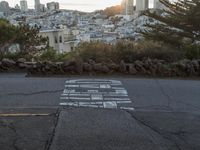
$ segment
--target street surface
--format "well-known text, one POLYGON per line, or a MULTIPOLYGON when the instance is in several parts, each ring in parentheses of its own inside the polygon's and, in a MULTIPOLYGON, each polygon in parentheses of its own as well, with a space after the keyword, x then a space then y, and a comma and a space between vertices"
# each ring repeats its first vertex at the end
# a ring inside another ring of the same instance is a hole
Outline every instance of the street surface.
POLYGON ((193 80, 145 79, 125 77, 68 77, 36 77, 32 77, 26 78, 24 74, 0 74, 0 149, 5 150, 96 150, 200 150, 200 80, 193 80))

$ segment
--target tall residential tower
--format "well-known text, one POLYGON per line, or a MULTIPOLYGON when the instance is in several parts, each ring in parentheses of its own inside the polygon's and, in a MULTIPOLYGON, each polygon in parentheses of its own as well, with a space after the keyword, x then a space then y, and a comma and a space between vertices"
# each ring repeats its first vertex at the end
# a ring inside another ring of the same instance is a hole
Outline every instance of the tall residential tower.
POLYGON ((38 12, 40 11, 40 0, 35 0, 35 11, 38 12))
POLYGON ((134 0, 123 0, 121 5, 122 7, 122 14, 125 15, 133 15, 134 9, 134 0))
POLYGON ((10 12, 10 10, 9 3, 5 1, 1 1, 0 4, 0 12, 1 12, 5 13, 3 14, 7 16, 10 12))
POLYGON ((143 11, 149 8, 149 0, 136 0, 136 11, 143 11))
POLYGON ((20 3, 20 7, 22 12, 24 12, 28 11, 28 5, 26 0, 21 0, 20 3))
POLYGON ((59 10, 59 3, 57 2, 49 2, 51 3, 47 3, 47 7, 48 11, 59 10))

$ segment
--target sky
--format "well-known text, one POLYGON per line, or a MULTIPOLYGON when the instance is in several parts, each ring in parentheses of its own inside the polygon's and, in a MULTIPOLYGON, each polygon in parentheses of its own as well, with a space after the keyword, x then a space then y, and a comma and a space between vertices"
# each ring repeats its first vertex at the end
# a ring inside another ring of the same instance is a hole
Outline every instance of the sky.
MULTIPOLYGON (((77 10, 89 12, 96 10, 98 10, 103 9, 107 7, 121 4, 121 1, 123 0, 41 0, 39 1, 43 4, 46 4, 48 2, 55 1, 60 3, 60 8, 63 9, 77 10)), ((19 4, 20 0, 4 0, 8 2, 11 7, 13 7, 17 4, 19 4)), ((30 8, 34 8, 34 0, 27 0, 29 9, 30 8)), ((150 2, 150 7, 152 7, 153 0, 149 0, 150 2)), ((0 0, 1 1, 3 0, 0 0)))

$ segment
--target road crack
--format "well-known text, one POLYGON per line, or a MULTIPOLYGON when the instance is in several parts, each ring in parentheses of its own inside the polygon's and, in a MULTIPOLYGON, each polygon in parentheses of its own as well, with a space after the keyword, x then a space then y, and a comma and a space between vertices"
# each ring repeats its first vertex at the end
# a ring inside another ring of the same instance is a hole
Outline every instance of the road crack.
POLYGON ((61 110, 62 109, 58 108, 55 114, 53 115, 55 115, 54 126, 51 136, 47 141, 45 145, 45 149, 43 150, 50 150, 52 143, 56 133, 56 129, 59 121, 59 117, 61 112, 61 110))
MULTIPOLYGON (((12 142, 12 145, 15 150, 19 150, 21 149, 17 146, 18 136, 17 131, 13 123, 12 123, 1 121, 0 123, 0 127, 1 126, 5 127, 11 130, 14 134, 14 138, 12 142)), ((16 122, 15 123, 16 125, 16 122)))
POLYGON ((158 80, 155 80, 160 89, 160 90, 165 97, 166 97, 168 102, 167 107, 172 110, 173 110, 170 106, 171 102, 173 101, 180 104, 184 104, 184 105, 192 107, 196 109, 200 110, 200 107, 187 103, 181 101, 175 100, 177 99, 172 99, 168 93, 167 95, 167 93, 163 87, 158 80))
POLYGON ((130 114, 130 116, 140 124, 146 127, 152 131, 156 133, 162 137, 164 139, 168 141, 174 145, 177 149, 178 150, 182 150, 178 143, 169 135, 166 135, 168 134, 162 132, 162 130, 161 132, 159 128, 158 130, 157 128, 150 125, 146 122, 140 119, 131 113, 131 112, 124 110, 126 113, 130 114))
POLYGON ((173 110, 170 106, 170 104, 172 100, 170 96, 165 92, 164 88, 163 88, 158 80, 155 80, 161 92, 167 99, 167 103, 168 101, 167 106, 167 107, 172 110, 173 110))
POLYGON ((55 90, 47 91, 49 90, 35 92, 27 93, 9 93, 3 95, 12 96, 30 96, 34 95, 45 94, 58 93, 63 91, 63 89, 58 89, 60 90, 55 90))

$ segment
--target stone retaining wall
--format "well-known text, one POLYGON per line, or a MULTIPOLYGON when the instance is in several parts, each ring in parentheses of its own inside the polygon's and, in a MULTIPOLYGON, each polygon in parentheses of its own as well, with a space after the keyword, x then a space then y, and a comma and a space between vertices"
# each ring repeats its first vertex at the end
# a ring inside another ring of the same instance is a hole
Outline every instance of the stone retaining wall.
POLYGON ((114 63, 96 63, 95 61, 91 60, 87 62, 83 62, 80 60, 71 60, 63 62, 28 62, 22 58, 17 61, 10 60, 5 58, 0 63, 0 72, 9 72, 19 70, 27 71, 29 75, 62 75, 67 74, 65 75, 87 74, 114 74, 118 73, 134 75, 146 75, 150 76, 169 77, 200 77, 200 60, 184 60, 172 63, 169 63, 162 60, 157 60, 145 59, 142 61, 136 61, 133 63, 127 64, 122 61, 118 64, 114 63))

